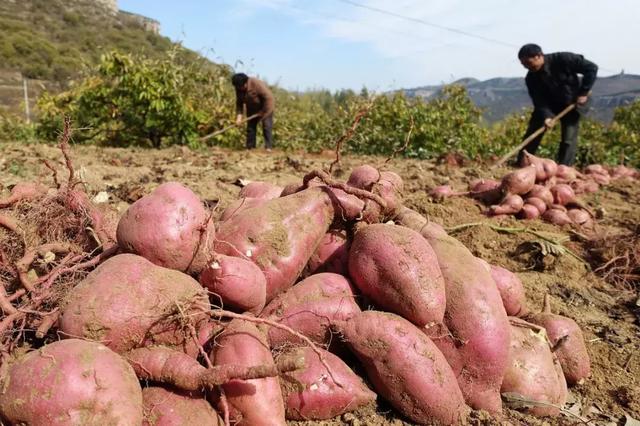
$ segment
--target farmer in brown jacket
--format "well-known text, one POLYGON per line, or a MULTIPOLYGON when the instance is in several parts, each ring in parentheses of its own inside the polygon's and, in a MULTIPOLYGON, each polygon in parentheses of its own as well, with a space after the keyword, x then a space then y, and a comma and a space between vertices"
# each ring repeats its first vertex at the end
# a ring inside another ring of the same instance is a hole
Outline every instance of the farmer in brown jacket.
POLYGON ((265 83, 255 78, 249 77, 243 73, 237 73, 232 76, 232 83, 235 88, 236 94, 236 110, 237 114, 236 121, 238 125, 242 123, 243 109, 245 105, 247 117, 259 115, 247 121, 246 146, 247 149, 254 149, 256 146, 257 125, 261 120, 263 129, 263 134, 265 141, 265 148, 269 151, 272 147, 272 137, 273 115, 275 104, 273 95, 265 83))

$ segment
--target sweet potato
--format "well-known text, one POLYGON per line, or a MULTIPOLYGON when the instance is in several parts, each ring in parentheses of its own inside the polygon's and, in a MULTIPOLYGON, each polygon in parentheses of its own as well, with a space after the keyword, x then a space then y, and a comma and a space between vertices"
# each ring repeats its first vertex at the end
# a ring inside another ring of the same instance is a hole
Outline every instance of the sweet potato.
POLYGON ((580 383, 590 375, 590 361, 589 356, 581 329, 572 319, 559 315, 551 313, 549 296, 545 295, 545 303, 542 312, 529 315, 526 319, 531 322, 542 327, 546 330, 548 336, 554 352, 558 359, 565 377, 569 384, 575 384, 580 383))
POLYGON ((437 201, 441 201, 447 198, 454 196, 456 193, 450 185, 440 185, 431 189, 429 192, 430 197, 437 201))
POLYGON ((536 184, 526 195, 526 199, 535 197, 541 200, 548 206, 552 205, 554 203, 554 199, 553 195, 549 189, 545 186, 536 184))
POLYGON ((539 217, 540 216, 540 212, 537 207, 531 204, 527 203, 523 204, 522 209, 517 213, 516 217, 520 219, 529 220, 535 219, 539 217))
POLYGON ((138 347, 154 345, 164 345, 192 354, 196 353, 195 343, 183 326, 188 321, 198 330, 207 323, 210 307, 207 294, 197 281, 184 273, 155 265, 141 256, 130 254, 121 254, 108 259, 94 270, 69 293, 60 318, 60 331, 66 336, 79 337, 102 342, 115 352, 122 353, 138 347))
POLYGON ((365 311, 344 322, 335 322, 336 329, 341 332, 347 344, 364 366, 368 377, 377 393, 386 399, 399 411, 413 421, 423 424, 457 424, 463 422, 468 412, 461 392, 456 382, 454 374, 443 355, 428 337, 415 326, 406 320, 394 314, 375 311, 365 311))
POLYGON ((204 268, 199 277, 199 282, 212 293, 212 302, 219 305, 221 303, 223 307, 242 312, 247 311, 257 315, 262 311, 266 302, 266 279, 262 271, 252 262, 242 258, 217 254, 214 254, 213 260, 204 268))
POLYGON ((502 201, 499 205, 494 205, 489 208, 488 213, 490 216, 515 214, 519 212, 522 208, 524 204, 523 198, 518 195, 514 194, 508 194, 502 201))
POLYGON ((521 317, 526 315, 529 311, 527 307, 525 293, 523 285, 520 279, 512 272, 499 266, 494 265, 490 265, 490 269, 491 275, 497 286, 505 308, 507 315, 521 317))
POLYGON ((502 197, 501 188, 501 183, 492 179, 477 179, 471 182, 469 196, 479 200, 486 204, 495 204, 499 202, 502 197))
POLYGON ((512 194, 517 195, 524 195, 532 189, 536 180, 536 167, 532 164, 509 173, 502 178, 501 183, 501 187, 503 194, 508 195, 512 194))
POLYGON ((345 275, 349 272, 347 268, 348 262, 348 255, 350 244, 345 231, 335 230, 330 230, 323 238, 320 242, 316 250, 310 258, 306 268, 308 274, 312 274, 322 272, 331 272, 345 275))
MULTIPOLYGON (((248 380, 233 380, 222 386, 229 406, 231 418, 241 425, 285 425, 285 414, 284 403, 278 379, 274 377, 248 380)), ((236 364, 249 366, 256 365, 275 365, 267 338, 254 324, 234 318, 228 325, 223 333, 216 339, 217 345, 214 349, 212 360, 216 366, 228 364, 236 364)))
POLYGON ((254 262, 263 272, 267 281, 266 299, 267 303, 280 293, 293 285, 334 220, 339 220, 342 216, 354 218, 358 216, 365 204, 361 202, 359 210, 345 210, 344 205, 330 188, 324 187, 313 187, 291 195, 270 200, 258 208, 253 208, 242 211, 221 224, 216 237, 215 252, 231 256, 242 256, 254 262))
POLYGON ((0 417, 11 424, 46 425, 99 425, 114 424, 131 425, 142 424, 142 392, 134 371, 125 360, 102 344, 76 339, 69 339, 51 343, 37 350, 28 353, 9 366, 6 376, 2 377, 0 397, 0 417))
POLYGON ((588 227, 593 224, 593 220, 590 214, 586 210, 578 208, 568 209, 567 214, 574 224, 582 226, 588 227))
POLYGON ((205 265, 211 251, 215 230, 213 225, 209 220, 209 216, 198 196, 186 187, 175 181, 159 185, 152 193, 141 198, 132 204, 120 219, 117 229, 117 244, 125 251, 143 256, 157 265, 197 275, 205 265))
POLYGON ((569 182, 575 180, 579 175, 579 173, 573 167, 560 164, 557 168, 556 176, 569 182))
POLYGON ((373 187, 373 192, 380 195, 386 204, 386 208, 383 213, 388 217, 393 217, 398 211, 402 204, 402 195, 404 186, 402 178, 394 172, 388 171, 382 171, 380 174, 380 179, 373 187))
POLYGON ((266 198, 240 198, 230 203, 227 207, 221 214, 219 220, 222 221, 226 221, 231 217, 246 209, 260 206, 269 200, 266 198))
POLYGON ((348 185, 361 189, 367 190, 379 195, 386 203, 386 207, 385 211, 381 211, 380 206, 376 204, 370 206, 386 215, 393 215, 401 205, 401 196, 403 189, 403 182, 400 176, 394 172, 386 171, 380 171, 373 167, 365 164, 354 168, 347 182, 348 185))
POLYGON ((463 244, 432 226, 420 226, 419 221, 403 220, 404 216, 397 216, 396 220, 406 226, 418 226, 422 235, 426 238, 435 253, 444 278, 447 297, 444 324, 427 331, 435 343, 445 355, 457 376, 458 382, 468 404, 475 408, 497 413, 501 410, 500 386, 508 361, 509 339, 509 325, 498 289, 488 270, 482 266, 463 244))
MULTIPOLYGON (((566 401, 567 395, 566 383, 555 357, 551 351, 546 333, 543 329, 518 318, 511 318, 511 336, 509 365, 501 387, 502 393, 518 395, 533 401, 556 405, 562 407, 566 401)), ((556 416, 559 412, 558 408, 551 406, 542 406, 534 405, 526 411, 536 416, 556 416)))
POLYGON ((296 357, 304 357, 306 365, 303 369, 288 373, 281 376, 280 381, 286 407, 286 418, 292 420, 321 420, 333 418, 373 402, 376 400, 376 394, 370 390, 356 374, 337 356, 327 351, 320 350, 325 362, 331 368, 331 375, 322 363, 317 353, 309 347, 291 349, 285 354, 296 357))
POLYGON ((283 190, 283 188, 277 185, 268 182, 256 181, 251 181, 240 190, 239 195, 240 198, 249 198, 272 199, 280 197, 283 190))
POLYGON ((543 219, 548 222, 557 225, 564 225, 573 223, 573 222, 566 212, 560 209, 555 208, 551 208, 545 212, 542 216, 543 219))
POLYGON ((548 206, 546 202, 541 199, 536 197, 527 197, 525 200, 525 204, 529 204, 535 207, 538 211, 540 215, 544 213, 547 210, 548 206))
POLYGON ((417 232, 405 227, 387 224, 374 224, 360 227, 356 232, 349 252, 349 273, 354 283, 363 294, 384 310, 396 313, 421 327, 431 323, 442 323, 446 303, 444 282, 435 254, 427 241, 417 232))
POLYGON ((227 383, 233 380, 250 380, 276 376, 283 372, 295 370, 304 366, 304 359, 298 359, 290 357, 281 359, 281 365, 265 364, 247 366, 239 364, 222 364, 206 368, 193 358, 183 353, 160 346, 137 348, 123 355, 133 368, 136 374, 140 380, 163 383, 185 391, 195 391, 205 389, 212 390, 215 386, 227 383))
POLYGON ((363 164, 365 165, 358 166, 353 169, 347 181, 348 185, 358 188, 368 190, 370 191, 375 183, 380 179, 380 172, 375 168, 367 164, 363 164))
POLYGON ((166 389, 166 388, 154 386, 142 389, 144 415, 143 426, 173 426, 198 425, 223 426, 223 421, 200 392, 190 392, 166 389))
POLYGON ((558 184, 550 188, 550 190, 553 195, 555 204, 559 204, 565 206, 575 201, 575 194, 573 190, 570 185, 564 184, 558 184))
POLYGON ((441 225, 429 220, 419 213, 405 206, 403 206, 394 218, 395 222, 401 225, 414 230, 424 236, 426 235, 447 236, 447 233, 441 225))
MULTIPOLYGON (((319 273, 308 277, 277 297, 263 310, 261 317, 275 320, 294 329, 319 344, 329 344, 331 340, 330 323, 336 320, 345 320, 360 312, 360 308, 355 302, 352 285, 344 276, 332 273, 319 273)), ((269 336, 272 347, 277 347, 286 342, 300 343, 299 339, 284 330, 271 327, 269 331, 269 336)))
POLYGON ((9 197, 4 198, 0 198, 0 208, 4 208, 22 201, 30 201, 45 195, 48 189, 46 186, 36 182, 20 182, 15 184, 12 189, 9 197))
POLYGON ((527 152, 526 150, 523 150, 524 156, 522 157, 521 166, 524 167, 532 165, 536 168, 536 181, 541 182, 547 179, 548 175, 544 167, 543 159, 527 152))

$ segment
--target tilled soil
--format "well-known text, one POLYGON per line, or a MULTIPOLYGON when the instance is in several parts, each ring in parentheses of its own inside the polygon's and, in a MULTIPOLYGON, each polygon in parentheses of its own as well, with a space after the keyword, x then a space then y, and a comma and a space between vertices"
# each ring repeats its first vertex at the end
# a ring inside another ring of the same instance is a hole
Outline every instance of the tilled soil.
MULTIPOLYGON (((486 218, 482 213, 484 206, 466 197, 453 198, 435 204, 428 195, 428 189, 439 184, 451 184, 456 190, 465 190, 469 181, 476 177, 501 177, 507 169, 491 170, 481 163, 461 167, 416 160, 392 159, 384 167, 401 175, 405 182, 404 203, 446 227, 459 227, 452 234, 461 240, 476 256, 514 271, 523 280, 530 308, 536 310, 541 307, 544 294, 550 294, 552 311, 574 319, 583 329, 592 363, 592 376, 581 385, 570 388, 570 402, 566 407, 571 413, 592 420, 589 424, 632 424, 633 419, 640 419, 640 302, 637 291, 608 284, 591 271, 582 261, 567 254, 541 254, 534 235, 522 229, 526 228, 571 238, 564 245, 582 258, 589 258, 580 230, 555 226, 539 221, 522 222, 511 218, 495 220, 486 218)), ((214 149, 195 151, 178 147, 160 150, 125 149, 73 146, 72 156, 78 174, 92 196, 105 192, 112 207, 122 213, 128 205, 165 181, 179 181, 189 187, 219 212, 237 196, 239 180, 264 180, 283 185, 300 182, 306 172, 320 168, 327 168, 334 158, 333 153, 318 155, 256 151, 251 152, 214 149)), ((582 198, 602 215, 597 232, 613 235, 634 230, 640 222, 640 191, 638 182, 619 181, 594 194, 582 198)), ((43 158, 55 161, 64 170, 60 149, 51 145, 0 144, 0 195, 5 196, 12 184, 22 181, 38 179, 48 184, 52 183, 51 173, 42 163, 43 158)), ((411 425, 382 400, 376 405, 327 422, 289 422, 296 425, 411 425)), ((566 413, 555 419, 538 419, 507 408, 503 419, 497 421, 481 411, 473 414, 470 424, 581 424, 580 420, 566 413)), ((345 179, 353 166, 366 163, 381 167, 385 158, 346 156, 334 173, 335 177, 345 179)))

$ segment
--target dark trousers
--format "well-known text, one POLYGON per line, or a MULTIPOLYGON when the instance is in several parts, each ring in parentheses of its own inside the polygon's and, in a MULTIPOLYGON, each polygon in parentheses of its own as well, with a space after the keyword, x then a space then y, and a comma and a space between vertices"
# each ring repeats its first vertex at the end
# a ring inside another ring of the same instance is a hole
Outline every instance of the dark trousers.
MULTIPOLYGON (((246 146, 247 149, 252 149, 256 148, 257 125, 261 121, 260 118, 255 118, 247 121, 246 146)), ((271 149, 273 144, 272 139, 273 115, 269 115, 262 120, 263 135, 265 142, 265 148, 271 149)))
MULTIPOLYGON (((556 160, 559 164, 574 165, 577 149, 580 114, 577 110, 573 110, 561 119, 561 140, 556 160)), ((528 127, 524 137, 525 139, 541 127, 544 126, 544 117, 539 112, 534 110, 531 116, 528 127)), ((523 152, 525 150, 531 154, 535 154, 542 140, 544 132, 528 144, 519 154, 518 161, 519 165, 524 155, 523 152)))

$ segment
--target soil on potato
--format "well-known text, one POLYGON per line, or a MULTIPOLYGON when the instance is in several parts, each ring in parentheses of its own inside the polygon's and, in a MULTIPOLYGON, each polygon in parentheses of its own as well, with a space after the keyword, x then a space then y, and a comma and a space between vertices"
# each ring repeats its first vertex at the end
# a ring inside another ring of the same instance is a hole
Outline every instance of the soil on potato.
MULTIPOLYGON (((569 411, 595 420, 589 424, 626 424, 626 416, 640 420, 640 303, 637 292, 611 286, 594 274, 579 260, 568 255, 542 255, 535 235, 523 232, 507 232, 480 225, 463 228, 453 233, 477 256, 515 272, 524 283, 530 308, 539 310, 545 293, 551 295, 552 311, 574 319, 583 329, 592 364, 592 376, 582 384, 570 388, 569 411)), ((263 180, 282 185, 300 182, 305 173, 314 169, 328 167, 335 155, 329 152, 322 155, 260 151, 230 151, 215 148, 199 151, 176 147, 160 150, 126 149, 72 146, 72 156, 76 168, 90 195, 106 192, 109 204, 122 214, 128 205, 165 181, 179 181, 189 187, 219 213, 235 198, 239 190, 239 180, 263 180)), ((399 173, 404 180, 405 204, 447 227, 479 222, 488 223, 511 229, 525 227, 572 238, 564 245, 580 256, 586 253, 584 243, 571 230, 536 221, 524 222, 509 218, 489 219, 482 215, 483 205, 464 196, 433 203, 427 191, 435 185, 450 184, 457 190, 466 190, 468 182, 475 177, 500 178, 508 169, 490 170, 486 165, 472 164, 461 167, 416 160, 392 159, 384 168, 399 173)), ((52 145, 1 144, 0 149, 0 195, 5 196, 12 185, 18 182, 36 179, 51 185, 51 172, 41 163, 44 158, 58 163, 62 179, 65 171, 59 149, 52 145)), ((599 231, 611 234, 633 231, 640 222, 640 186, 638 182, 618 181, 594 194, 582 198, 603 215, 599 222, 599 231)), ((381 400, 377 405, 326 422, 289 422, 293 425, 400 425, 411 424, 381 400)), ((481 411, 473 414, 470 424, 577 424, 581 422, 566 413, 554 419, 538 419, 507 408, 503 419, 497 421, 481 411)), ((385 158, 343 156, 341 165, 334 172, 335 177, 345 179, 353 166, 365 163, 381 166, 385 158)))

